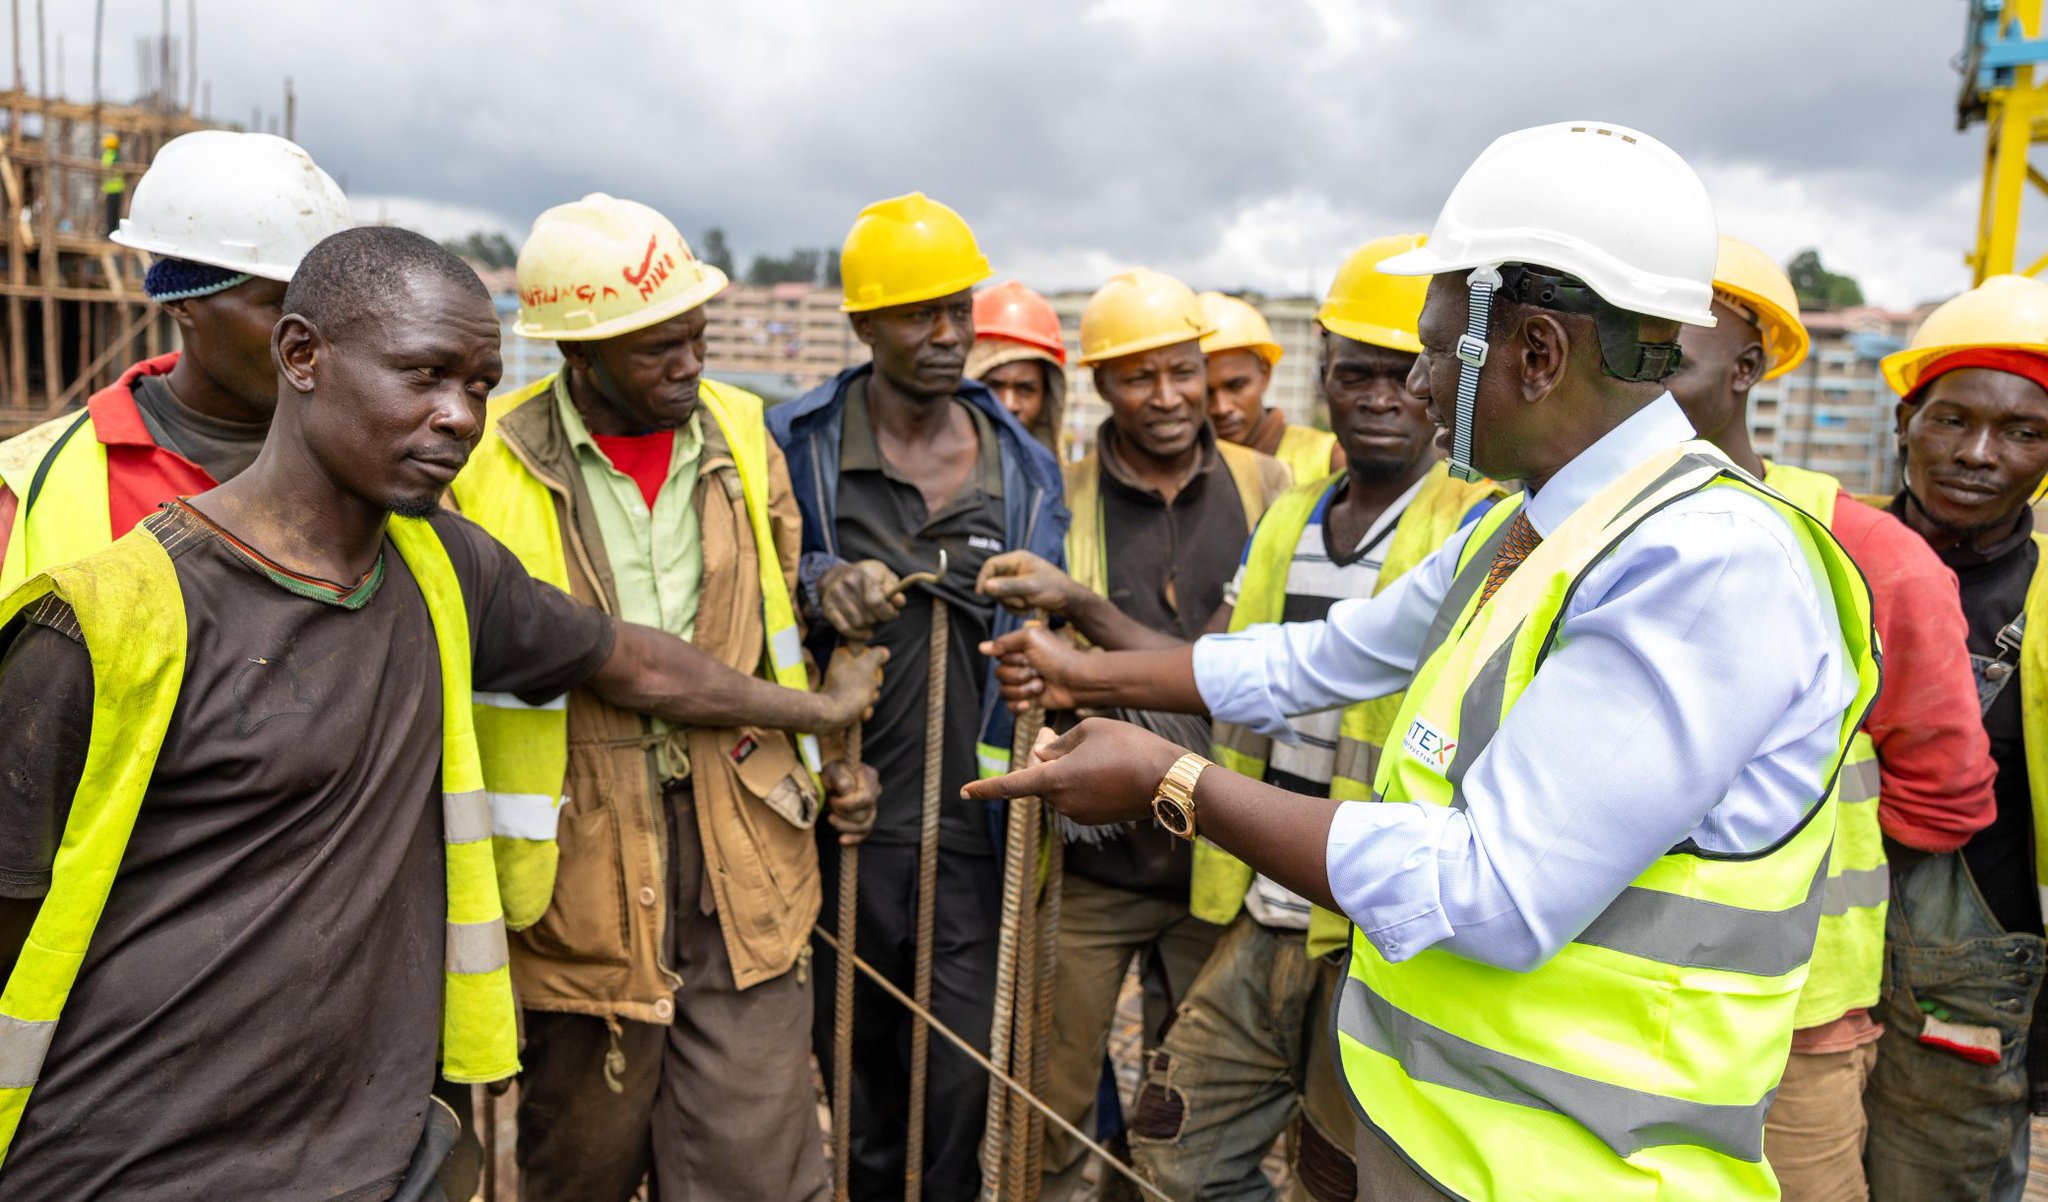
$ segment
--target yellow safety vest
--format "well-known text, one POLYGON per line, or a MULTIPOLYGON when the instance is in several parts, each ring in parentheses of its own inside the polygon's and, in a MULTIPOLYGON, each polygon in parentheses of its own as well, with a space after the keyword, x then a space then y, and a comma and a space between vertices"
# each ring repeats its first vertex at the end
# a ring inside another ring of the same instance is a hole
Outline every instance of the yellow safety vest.
MULTIPOLYGON (((567 764, 566 697, 533 708, 503 694, 478 694, 474 719, 489 781, 496 851, 502 862, 515 864, 523 889, 506 897, 507 924, 516 931, 539 921, 549 903, 558 857, 556 831, 567 764)), ((809 682, 795 616, 770 525, 767 439, 761 398, 749 392, 707 379, 700 382, 701 409, 716 422, 731 449, 757 551, 768 657, 774 680, 784 687, 808 691, 809 682)), ((571 586, 554 496, 498 434, 494 424, 452 487, 462 511, 509 548, 533 577, 567 591, 571 586)), ((556 379, 553 375, 491 403, 494 419, 537 397, 548 404, 556 379)), ((816 736, 803 733, 796 738, 807 768, 814 774, 822 768, 816 736)))
POLYGON ((1272 456, 1289 468, 1295 483, 1300 484, 1322 480, 1332 473, 1332 454, 1338 443, 1333 433, 1312 427, 1288 423, 1272 456))
MULTIPOLYGON (((1341 473, 1295 487, 1275 500, 1252 535, 1230 631, 1283 620, 1287 578, 1297 546, 1317 505, 1343 478, 1341 473)), ((1447 541, 1473 506, 1501 492, 1492 481, 1468 483, 1451 479, 1445 462, 1431 468, 1420 489, 1396 524, 1373 590, 1377 594, 1447 541)), ((1252 868, 1204 838, 1195 843, 1189 912, 1198 918, 1221 925, 1234 921, 1253 878, 1252 868)), ((1347 706, 1336 758, 1347 771, 1370 780, 1379 749, 1403 695, 1395 694, 1347 706)), ((1224 766, 1257 781, 1264 779, 1272 740, 1238 724, 1215 722, 1211 757, 1224 766)), ((1312 957, 1343 947, 1350 925, 1343 916, 1314 907, 1307 939, 1312 957)), ((1334 779, 1331 795, 1341 800, 1365 798, 1365 791, 1343 797, 1334 779)))
POLYGON ((1458 784, 1538 672, 1573 589, 1642 519, 1672 501, 1712 486, 1740 489, 1764 500, 1784 519, 1835 611, 1858 686, 1828 761, 1814 766, 1825 786, 1804 823, 1772 849, 1743 858, 1669 852, 1654 861, 1573 941, 1532 972, 1497 969, 1435 946, 1393 963, 1357 932, 1337 1014, 1339 1056, 1349 1089, 1366 1119, 1441 1188, 1464 1197, 1707 1200, 1777 1197, 1776 1181, 1762 1154, 1763 1119, 1788 1055, 1794 1012, 1812 952, 1834 819, 1833 778, 1879 684, 1868 594, 1859 573, 1823 525, 1734 469, 1709 443, 1692 442, 1651 457, 1590 500, 1548 536, 1482 609, 1480 588, 1522 497, 1502 502, 1476 526, 1393 729, 1405 732, 1383 755, 1375 784, 1385 802, 1462 806, 1458 784))
POLYGON ((89 415, 76 411, 48 421, 0 445, 0 479, 17 499, 4 559, 0 559, 0 596, 17 588, 35 571, 80 559, 108 546, 113 541, 106 448, 94 434, 89 415), (52 459, 47 452, 61 438, 64 443, 52 459))
MULTIPOLYGON (((44 595, 55 594, 74 609, 90 655, 94 686, 92 730, 85 763, 52 869, 52 880, 0 999, 0 1160, 16 1131, 115 879, 175 708, 185 669, 187 627, 182 595, 172 562, 147 527, 139 527, 104 551, 37 576, 0 603, 0 627, 44 595)), ((471 658, 467 611, 446 549, 425 521, 393 517, 388 533, 420 586, 436 633, 442 689, 442 775, 446 881, 442 1071, 451 1082, 489 1082, 518 1073, 516 1019, 498 885, 487 838, 491 828, 470 712, 471 658)))
MULTIPOLYGON (((1889 871, 1878 813, 1881 776, 1877 751, 1867 731, 1856 732, 1837 780, 1837 831, 1831 851, 1816 945, 1795 1015, 1794 1029, 1806 1029, 1832 1022, 1853 1009, 1867 1009, 1877 1003, 1882 979, 1885 922, 1889 898, 1889 871)), ((1768 464, 1763 482, 1831 529, 1841 484, 1831 475, 1773 462, 1768 464)))
POLYGON ((2033 537, 2038 558, 2023 608, 2028 623, 2020 656, 2020 681, 2026 759, 2034 824, 2036 886, 2043 903, 2043 914, 2048 914, 2048 843, 2048 536, 2037 531, 2033 537))

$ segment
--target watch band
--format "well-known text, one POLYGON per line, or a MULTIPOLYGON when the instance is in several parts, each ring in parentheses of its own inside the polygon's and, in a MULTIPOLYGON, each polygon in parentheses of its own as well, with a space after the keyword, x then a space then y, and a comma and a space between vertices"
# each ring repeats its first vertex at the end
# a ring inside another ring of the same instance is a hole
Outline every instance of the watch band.
POLYGON ((1161 781, 1153 801, 1155 819, 1169 832, 1184 839, 1193 840, 1197 833, 1196 808, 1194 793, 1202 771, 1212 763, 1200 755, 1190 752, 1178 758, 1161 781))

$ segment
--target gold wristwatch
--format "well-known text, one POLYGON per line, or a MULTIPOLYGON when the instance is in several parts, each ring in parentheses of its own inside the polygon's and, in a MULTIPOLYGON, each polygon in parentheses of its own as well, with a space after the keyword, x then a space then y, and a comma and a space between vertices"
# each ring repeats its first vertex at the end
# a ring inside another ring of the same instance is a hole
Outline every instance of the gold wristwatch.
POLYGON ((1196 837, 1196 807, 1194 795, 1199 776, 1212 763, 1196 753, 1186 753, 1176 760, 1160 783, 1152 803, 1156 820, 1170 833, 1191 841, 1196 837))

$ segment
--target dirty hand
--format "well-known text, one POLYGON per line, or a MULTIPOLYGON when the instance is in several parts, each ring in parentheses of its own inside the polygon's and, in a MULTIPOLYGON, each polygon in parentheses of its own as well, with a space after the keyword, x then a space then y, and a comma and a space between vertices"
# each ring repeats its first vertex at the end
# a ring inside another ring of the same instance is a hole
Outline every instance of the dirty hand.
POLYGON ((1086 654, 1066 639, 1034 624, 980 645, 981 653, 999 658, 994 674, 1010 712, 1021 713, 1035 703, 1050 711, 1072 709, 1076 703, 1070 688, 1086 654))
POLYGON ((896 593, 899 578, 887 567, 875 559, 835 565, 825 573, 819 585, 819 603, 824 617, 843 638, 865 641, 872 636, 876 626, 897 617, 902 607, 896 593))
POLYGON ((827 701, 826 729, 835 729, 851 725, 870 716, 882 682, 882 666, 888 658, 887 648, 845 645, 834 652, 820 691, 827 701))
POLYGON ((822 774, 825 787, 829 821, 837 832, 841 846, 858 844, 869 836, 877 820, 879 792, 879 776, 875 769, 865 764, 853 765, 841 758, 826 764, 822 774))
POLYGON ((1094 598, 1094 594, 1046 560, 1028 551, 1011 551, 992 557, 983 564, 977 579, 976 591, 996 600, 1014 613, 1025 614, 1036 608, 1052 615, 1065 615, 1094 598))
POLYGON ((1036 796, 1077 823, 1096 825, 1142 820, 1152 816, 1151 802, 1161 781, 1185 749, 1133 724, 1091 717, 1063 736, 1035 746, 1030 766, 1002 776, 971 782, 963 790, 963 797, 981 801, 1036 796))

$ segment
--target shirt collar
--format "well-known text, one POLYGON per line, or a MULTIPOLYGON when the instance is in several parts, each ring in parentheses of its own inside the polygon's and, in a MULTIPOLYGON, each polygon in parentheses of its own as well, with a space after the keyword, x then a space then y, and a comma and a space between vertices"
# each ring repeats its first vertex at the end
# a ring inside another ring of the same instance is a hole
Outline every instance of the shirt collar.
POLYGON ((1666 392, 1607 432, 1556 472, 1540 491, 1530 493, 1523 508, 1538 535, 1548 536, 1569 516, 1614 481, 1658 451, 1697 437, 1671 393, 1666 392))

